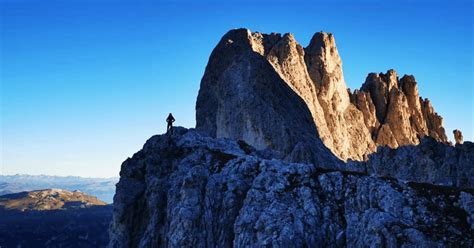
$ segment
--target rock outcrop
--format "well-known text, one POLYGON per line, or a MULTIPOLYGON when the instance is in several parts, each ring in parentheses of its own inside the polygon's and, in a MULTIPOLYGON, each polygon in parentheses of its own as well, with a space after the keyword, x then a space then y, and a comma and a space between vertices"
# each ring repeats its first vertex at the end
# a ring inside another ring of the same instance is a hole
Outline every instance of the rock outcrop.
POLYGON ((431 104, 427 99, 421 99, 418 92, 417 84, 414 77, 410 75, 405 75, 399 80, 395 70, 389 70, 386 74, 380 73, 381 74, 371 73, 369 75, 359 91, 354 92, 353 102, 368 118, 366 124, 369 129, 376 144, 382 146, 387 146, 393 148, 405 145, 418 144, 423 137, 430 136, 438 141, 447 143, 447 139, 444 128, 442 126, 442 119, 439 115, 435 113, 431 104))
MULTIPOLYGON (((430 102, 420 98, 416 82, 413 76, 404 76, 399 80, 395 70, 390 70, 385 74, 370 73, 361 89, 352 93, 347 89, 342 70, 342 63, 332 34, 321 32, 315 34, 307 48, 300 46, 291 34, 269 34, 253 33, 245 29, 230 30, 221 40, 212 53, 203 78, 196 105, 196 128, 201 131, 214 137, 224 137, 243 140, 259 149, 269 148, 275 150, 283 158, 292 158, 288 161, 305 162, 324 149, 321 145, 321 140, 339 159, 366 160, 368 155, 376 151, 376 146, 387 146, 394 148, 404 145, 418 144, 423 137, 430 136, 441 142, 448 142, 442 123, 442 119, 434 110, 430 102), (300 153, 305 150, 310 150, 309 155, 300 153)), ((317 158, 322 162, 328 158, 317 158)))
MULTIPOLYGON (((456 188, 400 181, 390 177, 379 178, 363 173, 326 170, 312 164, 290 163, 272 158, 241 141, 237 142, 229 139, 213 139, 193 130, 177 128, 173 135, 157 135, 149 139, 141 150, 122 164, 120 179, 114 199, 114 214, 110 229, 110 247, 334 247, 443 247, 447 246, 472 247, 474 243, 474 198, 472 190, 461 190, 456 188)), ((438 152, 422 145, 419 149, 426 156, 438 157, 438 152)), ((463 161, 472 166, 472 144, 470 144, 471 155, 463 161)), ((386 150, 380 156, 385 158, 392 151, 386 150)), ((396 163, 410 163, 415 160, 407 159, 396 163)))
POLYGON ((453 133, 456 145, 457 144, 462 144, 464 143, 463 136, 461 131, 457 129, 453 130, 453 133))
POLYGON ((385 176, 393 177, 398 179, 421 183, 426 183, 438 185, 451 186, 459 188, 467 188, 474 189, 474 143, 468 142, 454 147, 447 144, 437 142, 434 138, 426 137, 417 145, 412 145, 402 146, 395 149, 387 147, 379 147, 378 151, 370 155, 368 161, 363 162, 365 170, 363 171, 372 175, 385 176))
POLYGON ((315 85, 317 92, 316 97, 323 109, 313 114, 322 116, 323 122, 316 118, 316 125, 323 141, 333 153, 342 159, 350 158, 360 160, 364 159, 367 155, 375 150, 375 146, 372 140, 369 132, 365 125, 363 115, 350 101, 350 96, 343 76, 342 65, 342 61, 337 50, 334 35, 322 32, 318 32, 313 37, 309 45, 305 49, 305 59, 307 70, 311 79, 311 83, 315 85))
MULTIPOLYGON (((202 132, 213 137, 222 137, 245 141, 258 149, 271 149, 275 152, 275 156, 289 161, 308 162, 313 162, 320 165, 329 164, 336 165, 338 160, 326 147, 320 140, 311 112, 305 102, 289 86, 266 58, 265 55, 278 55, 295 61, 280 61, 283 65, 298 63, 294 67, 288 66, 283 66, 289 76, 295 70, 301 68, 304 64, 302 56, 297 62, 297 55, 303 51, 294 44, 290 35, 282 38, 278 35, 264 35, 257 33, 252 33, 245 29, 231 30, 225 35, 212 53, 202 81, 196 106, 196 127, 202 132), (286 56, 277 49, 283 38, 283 45, 290 44, 294 45, 290 55, 286 56)), ((306 82, 305 79, 295 78, 296 81, 306 82)), ((308 87, 300 90, 305 91, 312 88, 308 87)))
POLYGON ((449 146, 441 118, 428 100, 420 98, 415 77, 406 75, 399 79, 395 71, 369 74, 361 88, 352 92, 348 90, 344 80, 341 60, 332 34, 316 33, 306 49, 299 45, 292 35, 253 33, 245 29, 228 31, 213 51, 202 80, 196 105, 196 130, 176 127, 172 134, 152 136, 142 149, 122 164, 119 181, 114 199, 114 212, 109 231, 110 240, 109 247, 414 247, 473 247, 474 240, 474 144, 470 142, 449 146))

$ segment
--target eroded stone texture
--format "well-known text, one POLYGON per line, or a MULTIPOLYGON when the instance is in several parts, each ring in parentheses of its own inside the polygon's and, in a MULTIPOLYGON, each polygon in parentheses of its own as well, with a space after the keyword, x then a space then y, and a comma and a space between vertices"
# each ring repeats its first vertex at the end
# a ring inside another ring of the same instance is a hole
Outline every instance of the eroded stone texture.
MULTIPOLYGON (((442 118, 434 112, 433 108, 428 100, 422 100, 419 95, 416 81, 414 77, 410 75, 405 75, 399 80, 395 70, 389 70, 386 74, 380 73, 381 74, 372 73, 368 76, 360 91, 353 93, 359 96, 361 91, 369 95, 375 107, 375 114, 377 118, 377 122, 370 122, 368 128, 374 130, 373 135, 376 145, 394 148, 405 145, 418 144, 424 136, 430 136, 441 142, 447 143, 447 139, 444 128, 442 126, 442 118)), ((360 110, 365 113, 368 111, 363 102, 354 102, 360 110)))
POLYGON ((321 142, 342 160, 366 160, 368 154, 375 152, 377 146, 388 146, 393 148, 403 145, 418 144, 423 137, 430 136, 441 142, 448 142, 442 124, 442 118, 436 113, 428 100, 423 100, 419 97, 417 85, 413 76, 404 76, 399 80, 396 71, 390 70, 386 73, 370 73, 361 89, 352 93, 348 90, 344 79, 341 60, 332 34, 321 32, 315 34, 307 48, 300 46, 291 34, 282 35, 275 33, 269 34, 253 33, 246 29, 230 30, 222 39, 212 53, 202 81, 196 107, 197 129, 215 137, 225 137, 244 140, 259 149, 270 148, 280 154, 282 158, 309 158, 315 155, 300 154, 309 149, 311 153, 322 150, 321 142))
POLYGON ((350 101, 350 95, 343 77, 342 66, 342 61, 337 50, 335 40, 333 34, 319 32, 314 35, 305 51, 305 58, 306 66, 313 83, 316 87, 317 91, 317 97, 324 112, 318 112, 314 115, 323 115, 327 129, 318 129, 323 124, 316 122, 317 127, 323 141, 335 154, 344 160, 348 158, 363 160, 365 156, 375 150, 375 146, 371 137, 370 131, 365 125, 363 112, 359 111, 350 101))
MULTIPOLYGON (((241 139, 259 149, 271 148, 275 152, 277 157, 293 161, 337 165, 338 160, 326 147, 319 138, 312 114, 304 100, 292 90, 268 60, 264 56, 266 52, 277 53, 269 48, 281 39, 279 35, 266 36, 243 29, 229 31, 222 39, 212 53, 204 76, 202 80, 196 106, 196 126, 198 130, 213 137, 219 137, 232 138, 237 140, 241 139)), ((294 59, 298 58, 292 55, 286 57, 294 59)), ((286 36, 285 40, 291 40, 290 36, 286 36)), ((286 63, 283 59, 281 63, 286 63)))
MULTIPOLYGON (((474 243, 473 231, 474 197, 470 191, 417 183, 406 183, 389 178, 378 178, 362 173, 324 170, 312 164, 290 163, 275 159, 265 159, 260 152, 241 141, 237 142, 229 139, 215 139, 201 135, 195 131, 176 127, 173 135, 157 135, 149 139, 141 150, 122 164, 120 179, 114 199, 114 216, 110 228, 110 247, 337 247, 442 247, 449 246, 472 247, 474 243)), ((472 154, 468 160, 472 161, 472 154)))
POLYGON ((426 137, 417 145, 402 146, 395 149, 387 147, 379 147, 377 152, 370 155, 368 160, 364 162, 367 173, 380 176, 387 176, 409 181, 457 187, 462 188, 474 188, 474 143, 468 142, 454 147, 450 145, 438 142, 434 138, 426 137))

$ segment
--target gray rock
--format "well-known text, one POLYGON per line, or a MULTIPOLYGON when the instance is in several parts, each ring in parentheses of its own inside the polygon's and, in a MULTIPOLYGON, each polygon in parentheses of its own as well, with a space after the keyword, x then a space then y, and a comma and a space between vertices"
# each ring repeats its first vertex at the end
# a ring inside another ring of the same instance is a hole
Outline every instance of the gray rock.
POLYGON ((291 161, 306 162, 312 162, 323 166, 327 164, 338 165, 338 160, 326 147, 320 140, 310 111, 305 103, 286 83, 275 70, 268 60, 259 53, 267 51, 275 38, 280 38, 272 35, 263 37, 257 33, 252 33, 245 29, 231 30, 223 37, 211 55, 205 74, 202 79, 196 106, 196 129, 212 137, 227 138, 244 141, 258 149, 269 148, 276 152, 277 157, 291 161))
POLYGON ((472 194, 455 189, 425 184, 405 183, 389 178, 378 178, 362 173, 335 171, 331 172, 311 164, 289 163, 281 160, 261 158, 256 150, 243 143, 227 139, 213 139, 191 129, 176 128, 174 135, 161 135, 150 138, 141 150, 122 164, 121 176, 114 200, 114 214, 110 229, 110 247, 304 247, 418 247, 455 246, 470 247, 474 244, 472 194))
POLYGON ((331 34, 317 32, 307 48, 300 47, 292 35, 252 33, 247 29, 230 30, 212 52, 202 80, 196 106, 196 130, 176 127, 172 134, 152 136, 141 150, 123 163, 114 201, 114 214, 110 229, 110 247, 392 247, 472 247, 474 243, 473 231, 474 145, 468 142, 454 146, 448 145, 441 117, 436 113, 428 100, 419 98, 417 85, 413 76, 398 77, 395 71, 369 75, 361 89, 350 93, 345 84, 342 72, 342 63, 331 34))
POLYGON ((419 145, 402 146, 396 149, 385 147, 380 147, 376 153, 369 155, 369 160, 364 163, 369 174, 380 176, 388 176, 408 181, 466 188, 474 189, 474 144, 471 142, 465 142, 464 144, 453 147, 447 144, 436 142, 433 138, 425 137, 419 145))

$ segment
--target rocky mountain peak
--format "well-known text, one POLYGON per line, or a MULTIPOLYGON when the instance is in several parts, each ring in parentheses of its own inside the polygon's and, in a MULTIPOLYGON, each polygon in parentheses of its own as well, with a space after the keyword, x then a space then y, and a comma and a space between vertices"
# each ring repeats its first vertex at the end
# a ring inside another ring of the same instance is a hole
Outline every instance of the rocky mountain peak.
POLYGON ((406 75, 399 79, 395 70, 370 74, 360 89, 350 92, 345 85, 340 58, 332 34, 316 33, 308 47, 302 48, 291 34, 262 34, 241 29, 229 31, 212 52, 202 80, 196 105, 196 130, 175 127, 172 133, 152 136, 141 150, 123 162, 114 200, 114 216, 110 228, 110 247, 415 247, 472 246, 474 222, 474 144, 470 142, 453 146, 438 141, 447 141, 441 119, 429 101, 420 97, 415 77, 406 75))
POLYGON ((322 32, 317 32, 312 38, 309 44, 305 49, 305 61, 310 76, 312 80, 317 86, 319 98, 327 103, 336 102, 335 107, 339 112, 345 111, 349 103, 349 97, 347 93, 347 87, 344 80, 342 69, 342 61, 337 50, 335 40, 333 34, 322 32))
POLYGON ((378 130, 372 134, 377 145, 386 145, 393 148, 403 145, 418 144, 423 137, 430 136, 441 142, 448 142, 443 128, 442 127, 442 120, 434 111, 430 102, 421 100, 419 95, 417 83, 414 76, 410 75, 405 75, 399 80, 394 70, 390 70, 384 74, 370 73, 367 79, 360 89, 370 95, 375 109, 375 114, 378 122, 371 126, 372 130, 378 130))
POLYGON ((265 34, 244 29, 230 30, 222 39, 212 53, 202 81, 196 107, 197 129, 208 133, 214 137, 226 137, 244 140, 259 149, 270 148, 279 152, 284 157, 290 157, 294 147, 302 133, 312 136, 312 140, 303 143, 314 142, 318 148, 321 141, 336 156, 341 159, 365 160, 369 154, 375 152, 377 146, 388 146, 393 148, 403 145, 418 144, 423 137, 430 136, 441 142, 448 142, 442 123, 442 119, 434 110, 430 102, 420 98, 417 83, 413 76, 406 75, 399 79, 396 71, 392 69, 384 73, 370 73, 361 88, 351 93, 347 88, 344 78, 341 58, 337 49, 334 36, 329 33, 319 32, 314 35, 306 48, 302 47, 291 33, 282 35, 277 33, 265 34), (279 131, 269 130, 269 122, 282 126, 279 131), (291 142, 274 142, 282 137, 291 142), (306 110, 293 113, 297 109, 306 110), (253 106, 247 109, 244 105, 253 106))
POLYGON ((285 158, 291 161, 307 161, 311 160, 317 163, 329 160, 337 160, 318 138, 318 134, 311 111, 304 101, 297 93, 306 91, 304 86, 312 87, 307 81, 309 77, 304 66, 304 60, 296 43, 292 43, 290 34, 282 37, 278 34, 265 35, 258 33, 250 33, 247 29, 231 30, 223 37, 212 53, 202 81, 196 105, 196 128, 202 132, 214 137, 241 139, 259 149, 271 148, 281 158, 285 158))

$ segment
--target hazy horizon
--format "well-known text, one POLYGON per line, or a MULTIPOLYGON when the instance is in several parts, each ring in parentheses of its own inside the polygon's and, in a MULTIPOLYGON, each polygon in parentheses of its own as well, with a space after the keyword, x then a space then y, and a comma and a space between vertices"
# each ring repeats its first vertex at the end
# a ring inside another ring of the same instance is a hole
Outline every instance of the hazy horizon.
POLYGON ((473 141, 474 136, 473 65, 472 61, 473 33, 472 1, 339 1, 337 9, 330 3, 295 1, 231 2, 203 1, 199 3, 184 0, 179 2, 123 1, 115 3, 107 0, 93 1, 1 1, 1 156, 0 175, 18 174, 104 178, 118 177, 121 163, 140 149, 147 139, 166 130, 165 116, 170 112, 176 117, 176 125, 192 128, 195 124, 195 104, 201 78, 211 52, 220 39, 228 30, 241 27, 265 33, 292 33, 301 45, 306 46, 314 33, 322 30, 333 33, 342 59, 345 80, 351 91, 360 87, 368 73, 395 69, 399 75, 412 74, 416 77, 421 97, 430 99, 435 109, 443 118, 447 136, 453 141, 452 129, 461 129, 465 140, 473 141))
POLYGON ((69 177, 85 179, 118 179, 121 178, 117 175, 118 176, 106 177, 93 177, 83 176, 65 175, 58 175, 40 174, 30 174, 16 173, 14 174, 0 174, 0 177, 7 177, 22 176, 41 177, 59 177, 64 178, 69 177))

